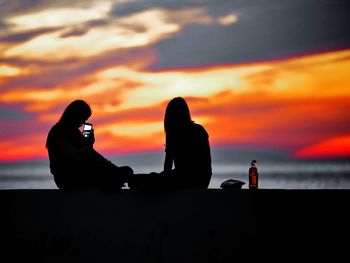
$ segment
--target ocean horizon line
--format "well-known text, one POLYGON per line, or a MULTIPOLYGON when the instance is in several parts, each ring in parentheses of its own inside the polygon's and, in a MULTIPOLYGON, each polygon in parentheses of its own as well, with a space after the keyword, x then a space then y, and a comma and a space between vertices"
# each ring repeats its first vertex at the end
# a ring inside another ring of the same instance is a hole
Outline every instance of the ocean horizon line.
MULTIPOLYGON (((315 161, 331 161, 350 162, 350 157, 338 156, 326 156, 304 157, 296 157, 294 156, 286 150, 282 149, 260 147, 230 146, 221 146, 217 147, 212 147, 211 152, 213 161, 229 160, 233 162, 238 162, 247 160, 250 161, 254 159, 267 160, 275 159, 281 161, 298 161, 302 162, 315 161)), ((106 158, 113 159, 120 158, 154 156, 159 156, 165 155, 163 150, 151 150, 149 151, 140 151, 120 153, 108 154, 104 154, 106 158)), ((37 157, 26 159, 0 160, 0 164, 21 163, 31 163, 49 161, 48 156, 46 157, 37 157)))

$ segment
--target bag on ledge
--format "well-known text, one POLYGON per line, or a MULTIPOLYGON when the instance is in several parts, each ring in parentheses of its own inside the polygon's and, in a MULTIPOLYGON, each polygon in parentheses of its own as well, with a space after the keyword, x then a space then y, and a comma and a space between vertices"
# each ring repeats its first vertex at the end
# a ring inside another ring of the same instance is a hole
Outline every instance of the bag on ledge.
POLYGON ((242 187, 245 183, 245 182, 238 180, 234 179, 230 179, 228 180, 227 180, 221 183, 220 187, 223 189, 241 189, 242 187))

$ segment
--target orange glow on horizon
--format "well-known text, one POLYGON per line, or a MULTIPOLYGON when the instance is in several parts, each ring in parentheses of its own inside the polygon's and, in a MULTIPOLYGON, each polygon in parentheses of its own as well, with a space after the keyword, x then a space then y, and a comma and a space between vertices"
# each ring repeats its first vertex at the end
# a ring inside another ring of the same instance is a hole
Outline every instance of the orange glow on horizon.
POLYGON ((298 150, 295 154, 296 157, 301 158, 305 158, 334 157, 349 157, 350 155, 350 135, 346 135, 328 139, 320 142, 314 145, 298 150))

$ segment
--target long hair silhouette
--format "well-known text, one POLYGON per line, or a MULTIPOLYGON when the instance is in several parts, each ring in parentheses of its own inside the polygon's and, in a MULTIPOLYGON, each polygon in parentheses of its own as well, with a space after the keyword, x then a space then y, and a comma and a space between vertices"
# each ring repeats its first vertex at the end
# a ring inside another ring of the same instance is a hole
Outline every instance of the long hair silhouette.
POLYGON ((169 134, 173 134, 184 128, 188 127, 192 122, 193 124, 190 113, 189 108, 185 100, 181 97, 175 97, 168 103, 165 114, 164 121, 164 128, 166 133, 169 134))
MULTIPOLYGON (((91 116, 92 112, 92 111, 88 103, 87 103, 83 100, 76 100, 72 102, 65 108, 65 109, 60 118, 57 124, 62 125, 65 127, 78 128, 91 116)), ((51 143, 50 135, 49 137, 48 135, 46 142, 46 148, 48 148, 51 143)))
POLYGON ((68 105, 64 111, 59 121, 60 123, 64 124, 73 125, 77 125, 81 124, 81 121, 83 121, 87 119, 91 116, 92 112, 90 106, 83 100, 75 100, 68 105))

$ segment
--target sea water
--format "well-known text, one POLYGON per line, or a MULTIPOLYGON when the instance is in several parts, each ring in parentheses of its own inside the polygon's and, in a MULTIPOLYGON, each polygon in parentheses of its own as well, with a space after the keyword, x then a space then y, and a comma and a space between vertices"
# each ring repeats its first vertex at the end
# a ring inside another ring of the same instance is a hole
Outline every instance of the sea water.
MULTIPOLYGON (((257 159, 259 172, 259 188, 270 189, 350 189, 350 159, 308 160, 297 160, 289 158, 282 154, 263 151, 243 151, 221 150, 212 150, 212 167, 213 173, 209 188, 220 188, 220 184, 224 181, 230 179, 236 179, 245 182, 242 188, 248 188, 248 171, 251 159, 257 159)), ((49 163, 47 159, 41 160, 21 162, 0 163, 0 189, 57 189, 52 176, 49 170, 49 163)), ((128 165, 133 168, 135 173, 161 172, 164 160, 164 153, 160 152, 155 153, 133 154, 115 156, 108 158, 118 166, 128 165)))

